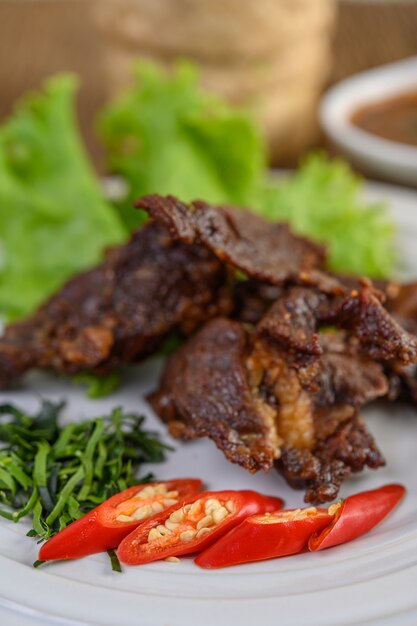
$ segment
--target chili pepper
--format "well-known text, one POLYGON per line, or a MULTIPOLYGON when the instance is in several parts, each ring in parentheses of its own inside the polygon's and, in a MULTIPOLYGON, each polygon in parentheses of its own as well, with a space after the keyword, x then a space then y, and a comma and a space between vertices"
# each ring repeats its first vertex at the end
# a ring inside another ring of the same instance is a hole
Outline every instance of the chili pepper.
POLYGON ((147 521, 125 538, 119 546, 118 555, 121 562, 132 565, 146 563, 174 556, 194 553, 206 548, 249 515, 280 509, 283 503, 281 499, 269 496, 265 496, 252 491, 221 491, 219 492, 205 492, 189 499, 173 510, 164 512, 147 521))
POLYGON ((308 508, 247 517, 244 521, 195 558, 196 564, 204 568, 216 568, 296 554, 306 550, 315 551, 348 542, 366 533, 384 519, 399 502, 405 493, 405 488, 400 485, 387 485, 378 489, 357 494, 335 504, 326 509, 308 508))
POLYGON ((377 489, 360 493, 349 497, 339 506, 335 512, 333 520, 329 526, 320 532, 314 533, 309 541, 309 551, 315 551, 331 547, 348 542, 368 532, 384 519, 402 499, 406 491, 401 484, 389 484, 377 489))
POLYGON ((203 487, 200 479, 177 479, 168 481, 148 483, 131 487, 113 496, 87 514, 72 523, 50 539, 41 547, 38 559, 42 561, 78 558, 117 547, 121 541, 139 525, 148 519, 165 510, 170 510, 185 499, 197 493, 203 487))
POLYGON ((307 549, 309 539, 313 533, 319 532, 329 525, 332 519, 327 510, 311 507, 304 509, 290 510, 251 516, 247 518, 238 526, 233 529, 213 545, 198 555, 195 560, 196 564, 203 568, 218 568, 290 555, 299 553, 307 549))

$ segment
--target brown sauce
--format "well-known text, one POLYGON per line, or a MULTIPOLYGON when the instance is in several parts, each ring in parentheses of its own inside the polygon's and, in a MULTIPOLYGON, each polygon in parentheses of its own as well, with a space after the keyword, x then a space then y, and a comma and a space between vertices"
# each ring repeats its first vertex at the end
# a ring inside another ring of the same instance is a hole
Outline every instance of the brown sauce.
POLYGON ((413 91, 370 105, 361 108, 356 111, 351 118, 353 123, 358 127, 385 139, 417 147, 417 91, 413 91))

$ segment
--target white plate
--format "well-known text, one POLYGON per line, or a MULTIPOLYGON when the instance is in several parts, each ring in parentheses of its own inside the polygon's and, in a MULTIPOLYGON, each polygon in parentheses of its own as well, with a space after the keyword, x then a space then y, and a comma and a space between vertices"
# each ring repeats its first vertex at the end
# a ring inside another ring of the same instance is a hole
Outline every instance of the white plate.
POLYGON ((402 93, 417 90, 417 56, 364 72, 343 81, 330 89, 323 97, 320 108, 320 120, 323 128, 332 141, 358 165, 370 174, 379 175, 386 179, 417 186, 417 148, 378 137, 359 128, 352 123, 351 118, 353 113, 363 106, 382 101, 402 93))
MULTIPOLYGON (((375 472, 368 471, 350 480, 343 486, 342 495, 396 481, 405 483, 409 490, 406 500, 385 523, 370 534, 347 545, 317 554, 308 554, 212 572, 199 570, 188 557, 177 564, 161 562, 135 568, 124 568, 123 574, 112 573, 106 555, 96 555, 78 561, 52 564, 35 571, 31 565, 36 558, 36 543, 25 536, 28 526, 22 523, 14 525, 2 519, 0 526, 0 624, 10 626, 73 624, 109 626, 185 626, 198 622, 200 626, 249 626, 274 623, 286 625, 339 626, 374 624, 388 626, 417 623, 417 597, 415 592, 417 580, 417 456, 415 452, 417 437, 417 415, 408 407, 376 405, 366 411, 368 423, 387 459, 387 467, 375 472)), ((162 364, 154 359, 132 371, 124 388, 115 396, 98 401, 89 401, 65 382, 53 380, 44 375, 32 375, 25 391, 0 394, 0 401, 11 400, 29 409, 34 409, 40 396, 68 399, 67 419, 99 415, 119 403, 149 416, 147 426, 164 433, 164 429, 143 401, 144 393, 153 388, 162 364)), ((251 488, 282 495, 289 506, 302 506, 302 492, 292 491, 276 473, 252 476, 227 462, 210 441, 202 440, 188 444, 174 443, 176 451, 170 454, 166 463, 153 467, 158 478, 194 475, 202 477, 210 488, 251 488)), ((417 194, 386 186, 371 185, 368 196, 390 200, 399 225, 399 249, 403 255, 402 274, 417 277, 417 194)))

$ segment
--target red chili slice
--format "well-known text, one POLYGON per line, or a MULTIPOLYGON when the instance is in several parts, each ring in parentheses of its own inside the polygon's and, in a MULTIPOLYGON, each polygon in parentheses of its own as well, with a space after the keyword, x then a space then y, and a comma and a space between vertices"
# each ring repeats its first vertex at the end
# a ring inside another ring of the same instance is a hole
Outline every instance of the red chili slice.
POLYGON ((319 509, 312 507, 307 509, 291 510, 250 516, 215 543, 197 556, 195 560, 196 564, 203 568, 210 569, 224 567, 296 554, 307 549, 309 539, 313 533, 322 531, 333 519, 326 509, 319 509))
POLYGON ((113 496, 93 510, 71 524, 43 544, 39 553, 39 560, 46 561, 78 558, 117 547, 121 541, 139 525, 158 514, 176 507, 185 499, 199 492, 202 486, 201 480, 187 478, 136 485, 113 496))
POLYGON ((405 493, 405 488, 401 485, 387 485, 378 489, 364 492, 348 497, 345 501, 330 506, 328 510, 311 508, 298 510, 283 511, 269 515, 257 515, 249 517, 214 544, 195 558, 196 564, 204 568, 216 568, 296 554, 305 550, 315 551, 348 542, 368 532, 385 518, 401 500, 405 493))
POLYGON ((313 534, 309 542, 309 551, 316 551, 342 544, 351 541, 368 532, 383 520, 403 498, 406 492, 404 486, 397 484, 389 484, 377 489, 363 492, 347 498, 336 511, 332 523, 321 532, 313 534))
POLYGON ((166 558, 172 556, 183 555, 197 552, 206 548, 239 523, 246 517, 253 514, 277 510, 282 506, 282 499, 268 496, 251 491, 221 491, 219 492, 205 492, 187 500, 173 510, 163 512, 143 524, 129 535, 120 543, 117 554, 121 562, 131 565, 142 564, 166 558))

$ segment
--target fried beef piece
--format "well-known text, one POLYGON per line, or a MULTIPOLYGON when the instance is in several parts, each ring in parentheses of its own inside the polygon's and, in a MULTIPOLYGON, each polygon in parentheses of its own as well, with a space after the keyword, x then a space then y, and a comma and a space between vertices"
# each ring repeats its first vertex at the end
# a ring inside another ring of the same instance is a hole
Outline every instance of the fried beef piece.
POLYGON ((365 424, 361 418, 355 416, 339 425, 335 432, 328 437, 319 441, 318 445, 312 451, 296 449, 292 447, 285 447, 277 464, 278 469, 292 487, 305 490, 305 502, 317 503, 330 501, 337 497, 341 483, 353 472, 362 471, 365 466, 375 469, 384 465, 384 460, 365 424))
POLYGON ((229 460, 253 471, 271 469, 278 446, 273 420, 274 411, 252 393, 245 365, 249 339, 242 325, 231 320, 218 318, 209 322, 169 359, 159 391, 150 396, 149 400, 157 413, 168 425, 172 436, 191 439, 209 436, 224 453, 229 460))
POLYGON ((365 282, 367 285, 372 285, 374 292, 378 294, 379 298, 382 302, 387 303, 394 299, 398 296, 400 288, 399 284, 395 282, 381 279, 366 279, 359 277, 333 272, 329 273, 344 286, 347 291, 355 290, 359 291, 365 282))
POLYGON ((343 287, 338 280, 320 270, 325 264, 325 248, 301 236, 294 235, 286 223, 270 223, 250 212, 230 207, 216 207, 198 200, 187 206, 172 196, 147 195, 139 199, 135 206, 148 212, 150 216, 164 224, 169 230, 172 237, 185 243, 198 243, 208 248, 221 260, 234 268, 242 271, 250 277, 275 285, 281 285, 289 282, 316 285, 324 291, 331 293, 343 293, 343 287))
MULTIPOLYGON (((237 319, 246 323, 257 324, 267 312, 273 303, 282 295, 283 291, 281 287, 273 285, 253 279, 249 279, 238 282, 235 286, 234 291, 235 309, 234 314, 237 319)), ((401 289, 397 283, 379 280, 372 280, 372 281, 334 273, 329 274, 338 282, 346 295, 354 291, 359 292, 366 285, 372 292, 386 307, 390 311, 391 303, 395 301, 401 289)), ((415 330, 402 323, 403 327, 413 334, 417 334, 417 301, 416 303, 415 330)))
POLYGON ((346 329, 359 340, 362 348, 371 358, 386 361, 394 359, 405 365, 417 362, 417 338, 403 329, 384 307, 370 285, 365 281, 360 290, 353 290, 338 296, 332 296, 313 289, 294 287, 287 290, 276 300, 259 324, 259 331, 263 332, 289 349, 313 355, 320 355, 320 347, 317 342, 317 332, 320 326, 329 325, 346 329))
POLYGON ((30 368, 48 369, 71 374, 85 370, 103 372, 117 364, 133 362, 155 350, 171 330, 179 328, 185 335, 193 332, 202 322, 216 315, 229 312, 232 303, 225 290, 226 270, 216 257, 204 247, 173 242, 164 226, 154 222, 137 231, 128 243, 110 250, 102 264, 91 270, 81 273, 71 280, 30 318, 7 327, 5 334, 0 340, 0 386, 4 387, 30 368))
MULTIPOLYGON (((403 400, 417 406, 417 365, 413 364, 405 366, 400 362, 393 360, 386 368, 390 385, 389 400, 403 400)), ((395 298, 391 298, 387 303, 387 307, 391 314, 396 320, 400 324, 409 332, 417 335, 417 283, 411 283, 400 286, 395 298)))
POLYGON ((239 281, 233 286, 233 298, 235 304, 233 314, 234 318, 244 323, 255 325, 262 319, 272 305, 283 292, 283 288, 279 286, 270 284, 251 279, 239 281))
POLYGON ((417 283, 403 284, 399 288, 395 298, 390 299, 387 304, 388 309, 399 323, 410 332, 417 335, 417 283))
POLYGON ((322 320, 326 323, 335 323, 354 332, 360 340, 362 347, 372 358, 385 361, 395 359, 405 365, 417 362, 417 337, 404 330, 381 303, 369 286, 365 284, 360 292, 353 291, 346 297, 335 298, 322 320))
POLYGON ((384 463, 370 435, 356 415, 361 404, 386 393, 387 385, 381 366, 358 355, 355 346, 348 341, 343 334, 327 333, 321 343, 321 356, 316 356, 310 374, 310 384, 314 378, 315 389, 306 386, 300 373, 306 360, 310 363, 310 355, 299 353, 300 362, 296 369, 288 357, 288 351, 232 320, 216 319, 211 321, 170 358, 160 389, 149 398, 155 410, 168 425, 173 435, 187 439, 209 436, 231 461, 253 471, 270 469, 275 462, 278 469, 293 485, 306 488, 308 501, 319 502, 333 498, 342 480, 353 471, 360 471, 366 464, 375 467, 384 463), (343 438, 359 445, 358 449, 349 452, 347 443, 342 445, 343 438), (360 438, 353 434, 360 431, 364 435, 360 438), (372 447, 373 455, 368 452, 372 447))
POLYGON ((358 342, 342 333, 331 332, 320 333, 319 341, 323 350, 316 379, 317 391, 314 395, 314 410, 315 444, 308 450, 285 445, 276 466, 292 487, 306 490, 305 497, 306 502, 317 502, 330 501, 336 497, 342 482, 353 472, 360 472, 367 466, 374 469, 384 465, 384 460, 365 424, 358 414, 360 407, 376 398, 385 396, 388 390, 388 384, 381 365, 363 358, 360 352, 358 342))
POLYGON ((366 426, 358 416, 359 409, 364 404, 386 394, 388 389, 382 366, 362 356, 358 350, 358 345, 344 334, 333 332, 319 333, 318 341, 323 353, 306 368, 305 364, 306 354, 299 353, 300 362, 294 367, 294 354, 291 359, 285 350, 280 350, 263 340, 256 343, 252 358, 261 368, 256 377, 269 392, 265 399, 275 398, 277 412, 275 419, 278 434, 282 440, 280 452, 275 466, 292 486, 306 489, 305 501, 316 503, 331 500, 336 496, 341 482, 353 472, 362 471, 365 466, 376 468, 384 464, 384 460, 366 426))
POLYGON ((318 340, 318 329, 321 322, 322 311, 326 306, 328 302, 326 295, 314 289, 295 287, 288 289, 280 295, 267 312, 258 325, 258 332, 265 334, 286 348, 296 352, 300 352, 316 356, 322 355, 322 349, 318 340))
MULTIPOLYGON (((258 318, 258 295, 265 300, 274 295, 278 297, 253 330, 240 326, 241 343, 238 351, 231 351, 221 331, 227 322, 215 320, 210 323, 209 331, 202 330, 171 359, 159 392, 153 396, 154 407, 161 417, 170 423, 171 432, 189 438, 201 436, 210 436, 221 449, 226 449, 226 437, 219 437, 219 432, 239 432, 239 410, 245 398, 245 411, 256 411, 258 422, 252 422, 251 438, 268 450, 267 465, 254 462, 251 466, 246 455, 244 463, 234 449, 227 447, 228 458, 250 469, 267 468, 274 459, 278 470, 294 485, 306 488, 306 500, 315 502, 333 499, 343 479, 352 472, 360 471, 366 466, 375 468, 385 463, 373 439, 358 414, 362 405, 388 393, 388 384, 382 365, 371 359, 396 360, 408 363, 417 360, 417 340, 399 326, 380 303, 381 295, 366 281, 360 282, 360 289, 345 290, 343 294, 324 293, 315 287, 277 286, 273 294, 252 280, 243 287, 246 322, 258 318), (240 399, 238 405, 229 404, 225 393, 233 380, 234 395, 240 399), (248 294, 253 295, 254 307, 249 303, 248 294), (213 374, 217 371, 223 372, 219 378, 213 374), (328 327, 340 327, 338 332, 328 327)), ((248 450, 249 457, 255 458, 252 451, 248 450)))
POLYGON ((283 349, 287 351, 287 362, 296 369, 300 385, 314 392, 314 419, 316 444, 307 450, 291 446, 284 446, 277 466, 292 485, 306 488, 306 501, 332 499, 337 494, 341 481, 353 471, 360 471, 365 465, 375 468, 383 464, 383 459, 366 427, 357 415, 360 406, 378 397, 393 393, 393 372, 401 377, 403 394, 406 388, 409 399, 417 401, 417 385, 413 385, 416 365, 400 365, 416 361, 416 338, 406 332, 386 310, 370 286, 364 282, 360 290, 352 290, 343 296, 332 297, 314 290, 296 287, 286 290, 271 307, 258 326, 259 331, 270 337, 283 349), (347 329, 348 334, 338 349, 333 333, 319 333, 321 324, 332 324, 347 329), (384 368, 391 368, 390 385, 384 376, 381 365, 363 358, 361 351, 366 351, 368 355, 385 361, 384 368))
MULTIPOLYGON (((318 410, 333 407, 342 406, 349 406, 356 410, 375 399, 384 396, 387 391, 387 382, 381 365, 367 358, 362 354, 359 343, 356 338, 348 337, 345 332, 332 330, 319 333, 319 343, 323 351, 317 374, 316 387, 318 391, 315 397, 315 403, 318 410)), ((326 421, 328 417, 324 410, 324 418, 315 420, 319 431, 319 438, 326 436, 326 421)))
POLYGON ((386 374, 389 381, 389 391, 387 395, 388 399, 392 401, 402 401, 417 406, 417 365, 413 364, 405 367, 397 362, 392 362, 386 369, 386 374))

